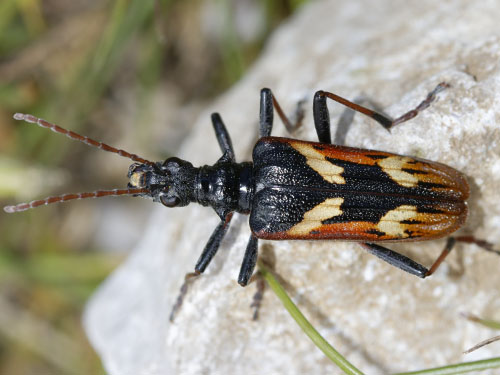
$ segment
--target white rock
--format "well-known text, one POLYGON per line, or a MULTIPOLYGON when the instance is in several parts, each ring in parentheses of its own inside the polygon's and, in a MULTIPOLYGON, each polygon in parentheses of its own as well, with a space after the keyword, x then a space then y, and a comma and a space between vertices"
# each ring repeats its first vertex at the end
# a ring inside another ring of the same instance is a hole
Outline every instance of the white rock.
MULTIPOLYGON (((207 109, 179 154, 197 165, 214 163, 221 154, 210 126, 209 113, 219 110, 231 134, 238 160, 248 160, 258 132, 259 89, 270 86, 286 111, 292 114, 298 100, 307 99, 306 121, 295 137, 315 141, 311 110, 313 92, 321 88, 351 99, 363 94, 373 98, 394 118, 417 104, 442 80, 452 84, 431 107, 409 122, 395 128, 391 134, 372 121, 357 114, 345 141, 349 145, 413 155, 446 163, 466 173, 472 188, 469 220, 460 233, 472 234, 500 244, 500 130, 500 35, 498 25, 500 6, 497 1, 472 2, 465 0, 450 2, 424 1, 420 2, 368 1, 321 1, 305 6, 294 19, 282 26, 270 41, 262 57, 242 81, 207 109)), ((240 288, 235 281, 249 234, 246 216, 236 216, 226 239, 206 273, 194 283, 174 324, 168 322, 169 315, 185 273, 191 270, 219 218, 210 209, 196 206, 170 210, 157 205, 152 213, 147 231, 128 261, 105 282, 89 303, 85 316, 85 327, 108 372, 114 375, 269 373, 278 374, 341 373, 304 335, 271 292, 266 291, 259 321, 252 321, 251 301, 256 287, 240 288)), ((276 270, 288 283, 288 290, 317 329, 356 366, 368 374, 384 374, 395 371, 413 370, 495 356, 499 343, 464 357, 462 351, 494 333, 465 321, 458 313, 465 311, 500 320, 500 258, 470 245, 459 245, 436 275, 423 281, 373 259, 355 244, 336 242, 262 242, 260 253, 275 256, 276 270)), ((428 266, 437 257, 445 240, 392 246, 428 266)), ((329 102, 331 119, 334 124, 344 108, 329 102)), ((277 118, 273 135, 286 135, 277 118)))

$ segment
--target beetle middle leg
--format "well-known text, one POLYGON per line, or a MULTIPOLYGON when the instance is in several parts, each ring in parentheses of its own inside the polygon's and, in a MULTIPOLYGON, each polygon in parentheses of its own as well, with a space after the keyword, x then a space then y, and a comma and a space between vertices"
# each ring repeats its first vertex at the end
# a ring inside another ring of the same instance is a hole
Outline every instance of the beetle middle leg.
POLYGON ((250 281, 251 282, 252 282, 255 276, 255 280, 257 287, 257 289, 253 297, 253 300, 250 306, 250 307, 254 309, 254 311, 252 319, 253 321, 257 321, 258 320, 261 307, 266 285, 264 280, 260 273, 255 274, 250 281))
POLYGON ((258 238, 251 234, 244 256, 240 271, 238 278, 238 283, 242 286, 246 286, 248 283, 253 273, 257 261, 258 253, 258 238))
POLYGON ((260 137, 266 137, 271 135, 274 115, 274 109, 275 109, 286 128, 289 133, 292 133, 301 126, 304 115, 304 112, 302 107, 303 101, 298 101, 296 112, 293 121, 289 120, 287 117, 270 89, 265 88, 261 90, 260 97, 260 113, 259 117, 260 129, 260 137))

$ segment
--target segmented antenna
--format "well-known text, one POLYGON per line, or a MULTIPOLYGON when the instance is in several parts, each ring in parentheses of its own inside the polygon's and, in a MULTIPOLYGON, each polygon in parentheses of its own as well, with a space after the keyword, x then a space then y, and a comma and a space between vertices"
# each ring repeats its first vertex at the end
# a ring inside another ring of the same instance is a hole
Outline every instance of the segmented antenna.
POLYGON ((71 200, 76 200, 90 198, 98 198, 106 196, 135 195, 133 194, 151 194, 150 190, 145 188, 138 188, 132 189, 127 189, 97 190, 99 191, 70 194, 66 194, 58 196, 54 196, 39 200, 35 200, 28 203, 21 203, 16 205, 6 206, 4 208, 4 212, 11 213, 19 212, 38 207, 39 206, 55 203, 64 202, 71 200))
POLYGON ((105 151, 111 152, 138 162, 143 164, 154 165, 154 163, 135 154, 129 153, 121 149, 118 149, 101 142, 92 139, 61 127, 29 114, 16 113, 13 118, 17 120, 23 120, 29 123, 36 124, 44 128, 48 128, 54 132, 66 135, 68 138, 82 142, 89 146, 92 146, 105 151))

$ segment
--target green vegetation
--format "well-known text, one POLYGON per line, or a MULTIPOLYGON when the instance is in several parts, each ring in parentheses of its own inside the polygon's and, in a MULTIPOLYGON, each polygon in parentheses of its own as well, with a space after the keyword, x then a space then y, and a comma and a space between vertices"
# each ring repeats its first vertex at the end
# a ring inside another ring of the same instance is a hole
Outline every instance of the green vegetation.
MULTIPOLYGON (((200 106, 233 84, 258 55, 271 30, 292 13, 304 1, 288 0, 255 2, 254 9, 260 17, 243 32, 235 15, 241 3, 228 1, 119 0, 74 2, 69 1, 3 0, 0 4, 0 198, 4 204, 38 198, 63 192, 90 191, 100 188, 125 186, 124 172, 129 164, 87 147, 81 147, 49 132, 12 120, 14 112, 33 113, 79 132, 156 158, 177 151, 165 148, 166 124, 155 124, 150 117, 156 101, 167 97, 172 113, 200 106)), ((104 374, 98 358, 88 344, 81 328, 80 318, 83 305, 101 281, 121 262, 134 243, 116 245, 113 252, 109 252, 109 244, 96 239, 101 226, 97 220, 104 210, 92 201, 16 215, 0 214, 0 373, 104 374)), ((187 126, 167 146, 173 147, 189 132, 187 126)))

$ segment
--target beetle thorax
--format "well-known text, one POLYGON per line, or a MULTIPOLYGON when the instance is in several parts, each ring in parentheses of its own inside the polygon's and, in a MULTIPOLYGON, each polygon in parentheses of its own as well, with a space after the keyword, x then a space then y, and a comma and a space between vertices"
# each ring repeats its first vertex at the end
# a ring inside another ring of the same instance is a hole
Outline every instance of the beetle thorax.
POLYGON ((199 168, 198 171, 194 188, 195 200, 201 205, 213 207, 221 218, 225 217, 229 212, 236 211, 242 213, 248 213, 250 209, 250 204, 253 192, 252 163, 217 162, 214 166, 204 166, 199 168))

